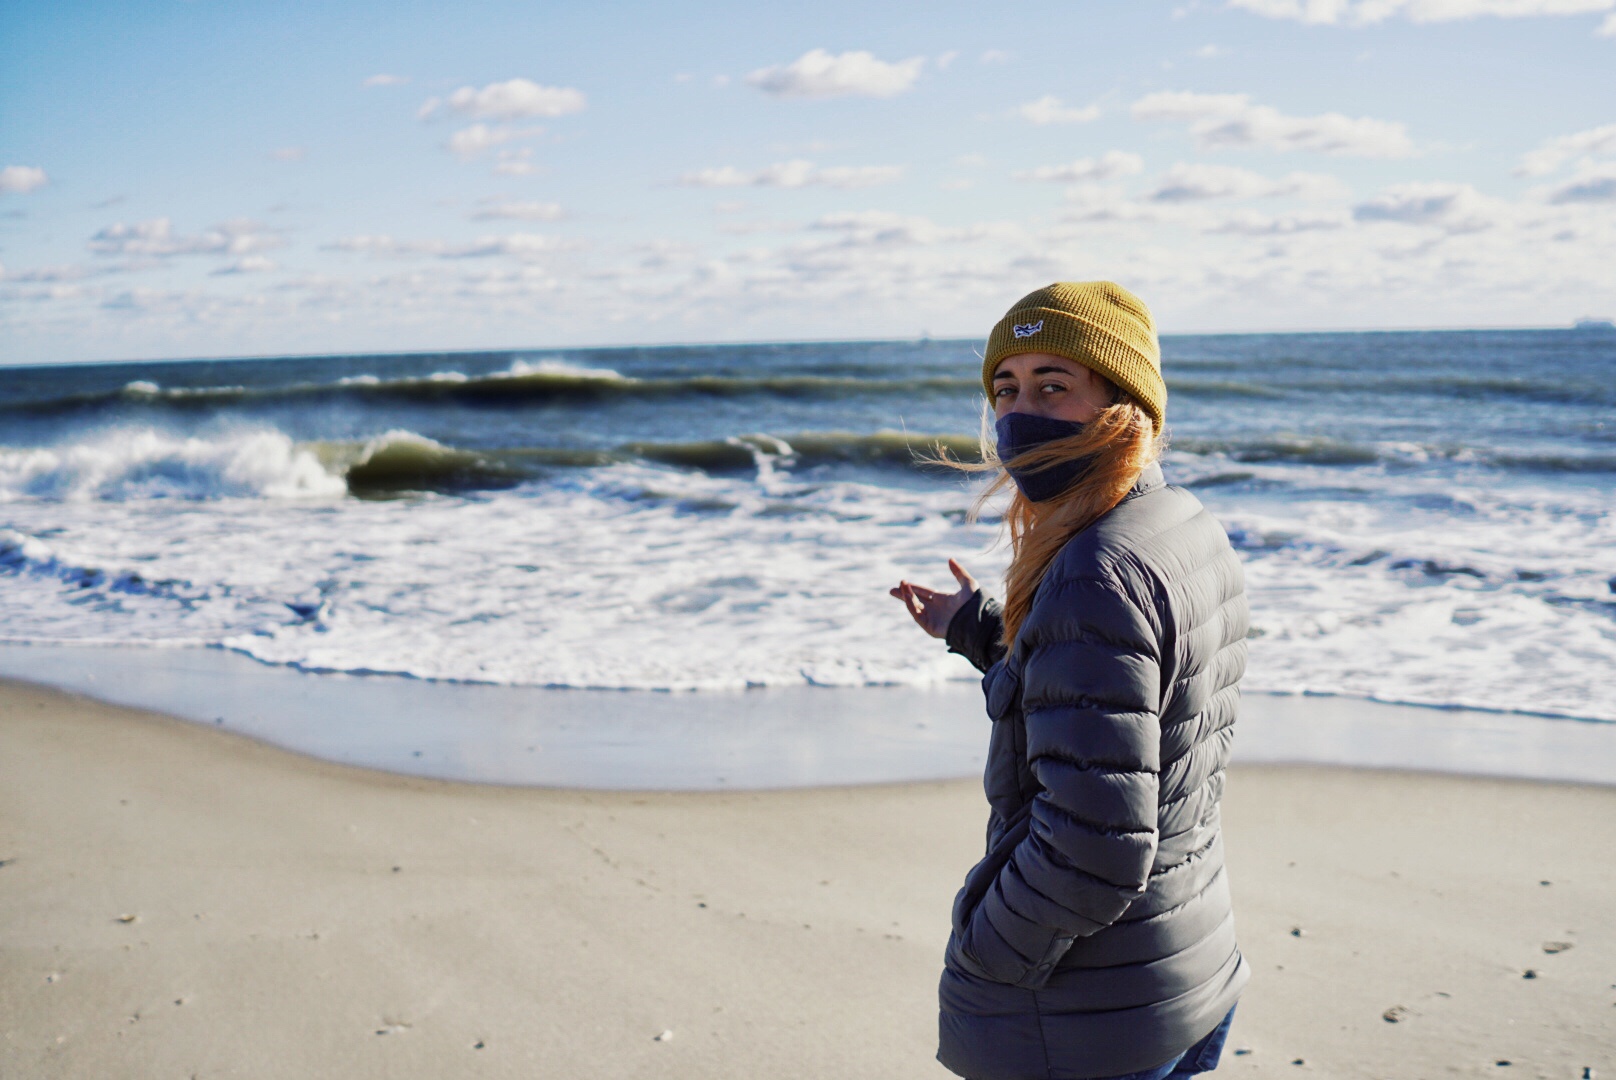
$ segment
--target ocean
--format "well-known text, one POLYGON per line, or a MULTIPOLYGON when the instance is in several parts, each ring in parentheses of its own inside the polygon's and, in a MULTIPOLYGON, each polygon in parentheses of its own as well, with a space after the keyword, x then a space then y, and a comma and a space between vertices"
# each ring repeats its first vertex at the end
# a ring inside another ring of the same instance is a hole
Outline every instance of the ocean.
MULTIPOLYGON (((981 427, 978 342, 920 341, 697 346, 68 365, 0 369, 0 640, 6 644, 216 648, 295 670, 518 686, 713 691, 752 687, 936 686, 976 679, 974 669, 917 630, 886 590, 903 577, 943 587, 955 555, 993 589, 1006 559, 994 511, 966 520, 982 481, 915 460, 936 445, 968 455, 981 427)), ((1161 342, 1170 390, 1167 478, 1194 491, 1224 523, 1245 564, 1254 617, 1246 689, 1616 721, 1616 332, 1581 330, 1171 336, 1161 342)))

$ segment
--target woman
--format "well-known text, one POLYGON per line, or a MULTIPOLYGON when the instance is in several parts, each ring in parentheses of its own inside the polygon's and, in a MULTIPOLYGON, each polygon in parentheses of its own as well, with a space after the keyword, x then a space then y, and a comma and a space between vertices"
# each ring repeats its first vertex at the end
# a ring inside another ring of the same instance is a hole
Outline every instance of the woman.
POLYGON ((980 668, 992 729, 984 781, 990 809, 986 855, 968 875, 956 901, 940 990, 940 1061, 970 1080, 1183 1077, 1215 1068, 1248 968, 1235 943, 1218 814, 1244 662, 1247 615, 1241 568, 1222 528, 1191 493, 1165 484, 1158 462, 1167 394, 1152 317, 1139 298, 1109 282, 1057 283, 1021 299, 991 331, 982 378, 994 411, 997 446, 984 446, 984 468, 1001 470, 983 499, 1014 483, 1006 520, 1012 551, 1003 606, 987 598, 955 560, 948 563, 961 589, 944 594, 904 581, 894 590, 921 627, 980 668))

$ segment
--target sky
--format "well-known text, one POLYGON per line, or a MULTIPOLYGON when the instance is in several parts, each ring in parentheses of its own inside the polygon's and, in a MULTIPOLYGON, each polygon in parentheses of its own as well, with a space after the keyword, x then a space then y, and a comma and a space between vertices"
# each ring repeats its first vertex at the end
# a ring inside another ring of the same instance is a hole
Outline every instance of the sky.
POLYGON ((977 3, 424 3, 407 0, 145 0, 141 4, 0 0, 0 363, 807 339, 981 337, 1018 296, 1055 280, 1115 279, 1149 302, 1164 333, 1559 325, 1616 314, 1616 0, 1221 0, 977 3))

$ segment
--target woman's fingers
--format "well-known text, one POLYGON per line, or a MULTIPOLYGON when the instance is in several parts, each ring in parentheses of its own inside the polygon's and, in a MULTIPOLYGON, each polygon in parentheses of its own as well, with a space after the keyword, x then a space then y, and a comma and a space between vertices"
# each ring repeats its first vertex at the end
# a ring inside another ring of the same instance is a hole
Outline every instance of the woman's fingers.
POLYGON ((948 565, 950 570, 963 589, 973 592, 979 587, 977 582, 971 574, 967 571, 954 559, 949 558, 948 565))
POLYGON ((945 594, 902 580, 899 585, 889 590, 889 594, 901 600, 916 623, 934 638, 943 636, 943 628, 958 608, 959 593, 945 594))
POLYGON ((896 588, 889 590, 889 594, 902 598, 906 595, 913 595, 928 603, 947 595, 928 588, 904 581, 896 588))

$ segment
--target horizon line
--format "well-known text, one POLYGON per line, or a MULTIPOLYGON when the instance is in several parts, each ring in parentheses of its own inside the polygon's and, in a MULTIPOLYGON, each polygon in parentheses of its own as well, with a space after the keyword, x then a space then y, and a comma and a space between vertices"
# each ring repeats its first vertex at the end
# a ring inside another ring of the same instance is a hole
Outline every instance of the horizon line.
MULTIPOLYGON (((986 337, 924 334, 886 337, 812 337, 767 339, 671 341, 634 343, 546 345, 329 351, 223 355, 213 354, 15 362, 0 360, 0 369, 157 363, 232 362, 358 357, 392 358, 435 355, 460 356, 496 353, 543 353, 569 350, 610 351, 633 349, 655 349, 830 344, 870 344, 984 342, 986 337)), ((1391 326, 1381 327, 1244 330, 1179 330, 1158 333, 1159 338, 1291 336, 1354 334, 1433 333, 1484 333, 1576 331, 1582 322, 1593 322, 1595 329, 1610 327, 1612 320, 1592 317, 1569 324, 1470 326, 1391 326)))

